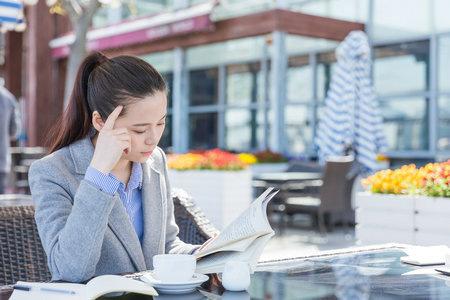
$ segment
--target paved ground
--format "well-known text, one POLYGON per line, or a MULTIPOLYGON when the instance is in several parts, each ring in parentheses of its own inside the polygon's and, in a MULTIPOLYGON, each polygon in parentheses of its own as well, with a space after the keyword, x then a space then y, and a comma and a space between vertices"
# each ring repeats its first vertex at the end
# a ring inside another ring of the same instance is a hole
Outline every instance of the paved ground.
POLYGON ((335 228, 332 232, 328 232, 324 235, 321 235, 320 233, 309 228, 309 219, 300 219, 295 221, 293 225, 287 228, 281 236, 276 230, 276 235, 272 238, 266 246, 260 260, 264 261, 268 260, 307 255, 319 251, 330 250, 356 246, 356 241, 354 235, 354 228, 348 228, 345 230, 340 227, 335 228))

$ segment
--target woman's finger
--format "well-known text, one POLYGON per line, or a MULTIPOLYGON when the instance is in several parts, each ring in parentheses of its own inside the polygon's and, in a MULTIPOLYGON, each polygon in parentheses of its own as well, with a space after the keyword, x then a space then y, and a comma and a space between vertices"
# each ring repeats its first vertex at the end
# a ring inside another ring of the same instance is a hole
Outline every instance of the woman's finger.
POLYGON ((121 110, 122 112, 123 107, 122 105, 118 105, 111 113, 106 120, 103 128, 106 129, 113 129, 114 127, 115 122, 120 114, 121 110))

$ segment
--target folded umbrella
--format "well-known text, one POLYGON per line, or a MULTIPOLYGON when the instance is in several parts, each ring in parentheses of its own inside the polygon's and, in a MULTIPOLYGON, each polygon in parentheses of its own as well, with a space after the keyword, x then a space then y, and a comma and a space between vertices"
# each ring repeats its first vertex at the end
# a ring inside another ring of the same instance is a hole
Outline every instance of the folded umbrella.
POLYGON ((22 0, 0 0, 0 28, 3 30, 16 30, 24 25, 23 11, 22 0))
POLYGON ((385 151, 387 147, 383 127, 383 122, 372 86, 370 76, 370 49, 366 34, 361 31, 352 31, 336 49, 337 64, 331 80, 324 107, 323 114, 320 118, 315 143, 318 150, 319 160, 323 163, 328 156, 344 155, 351 148, 356 160, 365 170, 376 170, 376 154, 385 151))

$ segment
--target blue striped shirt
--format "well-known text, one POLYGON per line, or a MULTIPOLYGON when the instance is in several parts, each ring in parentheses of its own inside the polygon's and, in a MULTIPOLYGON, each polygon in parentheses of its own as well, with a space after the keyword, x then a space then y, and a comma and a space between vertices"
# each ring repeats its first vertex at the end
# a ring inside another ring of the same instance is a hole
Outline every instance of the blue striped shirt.
POLYGON ((111 173, 107 176, 96 169, 89 166, 85 175, 85 179, 99 187, 103 191, 112 195, 118 192, 119 196, 134 227, 137 235, 142 244, 143 232, 143 223, 142 200, 142 192, 141 194, 142 187, 143 173, 141 164, 137 163, 133 163, 132 169, 129 181, 127 186, 111 173))

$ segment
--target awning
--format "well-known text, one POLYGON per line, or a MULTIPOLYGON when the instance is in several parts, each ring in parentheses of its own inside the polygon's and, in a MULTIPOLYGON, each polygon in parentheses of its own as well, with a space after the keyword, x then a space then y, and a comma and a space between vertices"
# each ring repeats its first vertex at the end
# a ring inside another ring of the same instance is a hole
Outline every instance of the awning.
POLYGON ((23 16, 23 8, 21 0, 0 0, 0 28, 2 31, 9 30, 23 31, 25 28, 25 24, 23 16))
MULTIPOLYGON (((111 49, 139 43, 147 42, 183 34, 207 30, 211 30, 214 25, 210 19, 210 15, 217 2, 213 1, 197 5, 184 9, 173 12, 167 12, 155 15, 139 18, 108 26, 91 30, 87 34, 87 47, 89 51, 111 49)), ((74 33, 55 39, 50 42, 50 46, 52 49, 52 56, 55 58, 60 58, 68 56, 70 52, 70 45, 74 42, 75 38, 74 33)))

